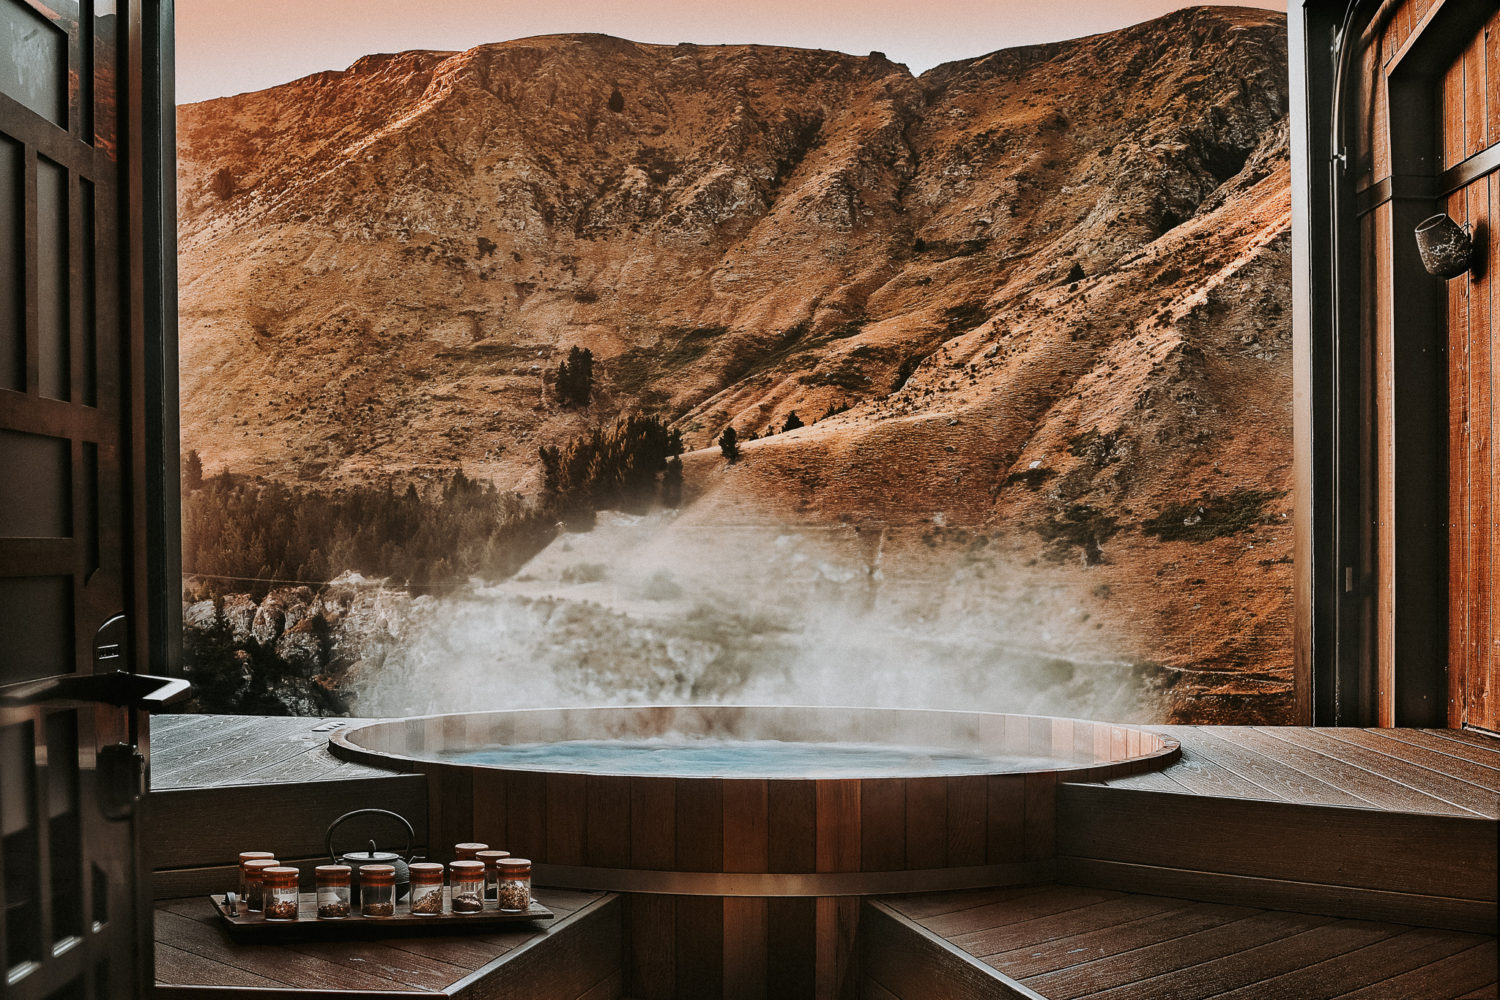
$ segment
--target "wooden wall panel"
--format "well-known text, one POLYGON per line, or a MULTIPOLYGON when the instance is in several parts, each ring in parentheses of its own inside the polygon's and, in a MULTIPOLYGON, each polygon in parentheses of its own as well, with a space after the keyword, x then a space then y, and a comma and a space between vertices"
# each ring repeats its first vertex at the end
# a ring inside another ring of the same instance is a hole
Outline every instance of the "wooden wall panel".
MULTIPOLYGON (((1470 420, 1468 409, 1469 353, 1466 288, 1450 281, 1447 291, 1447 314, 1449 397, 1449 524, 1455 527, 1469 522, 1470 513, 1469 474, 1470 450, 1469 442, 1470 420)), ((1469 641, 1469 603, 1467 595, 1461 587, 1450 586, 1448 631, 1449 669, 1448 684, 1450 725, 1462 725, 1465 678, 1467 673, 1469 641)), ((1449 527, 1449 576, 1451 581, 1466 580, 1470 575, 1470 538, 1469 533, 1449 527)), ((1466 221, 1467 200, 1456 193, 1445 206, 1451 217, 1460 222, 1466 221)))
MULTIPOLYGON (((1474 689, 1493 667, 1492 617, 1495 585, 1491 544, 1494 516, 1495 468, 1493 462, 1494 416, 1493 399, 1493 362, 1491 348, 1491 267, 1486 266, 1479 278, 1462 277, 1451 283, 1467 285, 1468 309, 1467 339, 1469 344, 1469 436, 1468 483, 1470 494, 1468 579, 1462 590, 1470 609, 1465 671, 1468 703, 1464 721, 1484 724, 1482 712, 1475 712, 1474 689)), ((1488 177, 1465 188, 1470 224, 1481 239, 1489 236, 1493 223, 1489 200, 1490 185, 1488 177)), ((1472 60, 1466 56, 1466 68, 1472 60)))
POLYGON ((1475 155, 1486 147, 1485 76, 1485 45, 1482 33, 1474 38, 1466 48, 1461 61, 1464 81, 1463 154, 1465 158, 1475 155))
POLYGON ((1441 98, 1442 121, 1440 145, 1443 168, 1450 167, 1464 159, 1464 101, 1465 95, 1463 59, 1455 61, 1443 75, 1441 98))
POLYGON ((1491 19, 1484 32, 1485 44, 1485 62, 1487 141, 1490 146, 1500 141, 1500 8, 1491 19))
MULTIPOLYGON (((1495 404, 1496 367, 1500 359, 1500 283, 1492 275, 1490 282, 1490 327, 1486 338, 1490 359, 1492 417, 1490 431, 1491 498, 1489 504, 1490 520, 1487 533, 1481 525, 1480 534, 1488 534, 1487 550, 1490 560, 1488 594, 1483 598, 1488 604, 1489 648, 1479 650, 1478 667, 1474 675, 1468 679, 1465 693, 1467 721, 1493 732, 1500 732, 1500 644, 1500 596, 1496 578, 1500 576, 1500 494, 1500 474, 1500 434, 1496 433, 1495 404)), ((1488 258, 1490 268, 1500 267, 1500 173, 1491 173, 1488 178, 1491 212, 1488 258)), ((1491 23, 1492 43, 1500 62, 1500 13, 1491 23)), ((1500 91, 1492 90, 1498 99, 1490 105, 1492 112, 1500 103, 1500 91)))
MULTIPOLYGON (((1376 606, 1377 626, 1376 643, 1377 653, 1376 704, 1378 724, 1387 727, 1395 725, 1395 626, 1396 584, 1399 568, 1395 563, 1396 540, 1395 531, 1396 516, 1394 492, 1389 487, 1379 490, 1377 505, 1377 583, 1376 606)), ((1374 288, 1375 397, 1380 408, 1395 398, 1395 348, 1391 288, 1392 206, 1388 203, 1376 209, 1373 216, 1374 288)), ((1396 464, 1394 422, 1388 415, 1378 420, 1375 447, 1378 482, 1384 484, 1394 483, 1396 464)))

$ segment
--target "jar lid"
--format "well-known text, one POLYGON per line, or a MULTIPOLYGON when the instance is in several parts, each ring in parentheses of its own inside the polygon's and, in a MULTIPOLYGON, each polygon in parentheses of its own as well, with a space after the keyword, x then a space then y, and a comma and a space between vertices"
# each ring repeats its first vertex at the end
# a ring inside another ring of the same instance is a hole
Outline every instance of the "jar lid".
POLYGON ((241 869, 246 872, 267 867, 278 867, 280 863, 273 858, 255 858, 241 862, 241 869))
POLYGON ((474 878, 482 875, 485 867, 483 861, 471 860, 457 860, 451 863, 449 867, 453 875, 460 878, 474 878))
POLYGON ((485 850, 476 852, 475 859, 484 862, 488 867, 493 868, 498 860, 509 857, 511 852, 499 850, 485 850))
POLYGON ((411 879, 415 881, 441 881, 444 873, 444 864, 432 862, 413 862, 408 867, 411 879))
POLYGON ((394 866, 379 864, 361 865, 359 870, 362 881, 369 882, 394 882, 395 876, 395 870, 394 866))
POLYGON ((238 859, 242 866, 245 861, 267 859, 274 860, 276 855, 272 852, 258 851, 245 851, 239 853, 238 859))
POLYGON ((530 859, 512 857, 498 860, 497 867, 503 872, 510 875, 521 875, 530 873, 532 863, 530 859))
POLYGON ((489 845, 485 843, 472 842, 456 843, 454 847, 455 854, 458 859, 471 859, 476 852, 488 849, 489 845))
POLYGON ((315 866, 315 875, 319 882, 346 882, 350 878, 351 869, 348 865, 329 864, 315 866))
POLYGON ((299 869, 287 866, 279 866, 263 869, 263 879, 266 885, 273 886, 279 886, 296 885, 300 874, 299 869))

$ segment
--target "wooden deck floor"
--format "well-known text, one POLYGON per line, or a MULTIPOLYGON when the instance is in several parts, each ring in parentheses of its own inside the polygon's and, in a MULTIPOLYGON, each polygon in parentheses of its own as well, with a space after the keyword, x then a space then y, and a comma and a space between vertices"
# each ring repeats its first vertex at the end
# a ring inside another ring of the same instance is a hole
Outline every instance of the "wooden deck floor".
MULTIPOLYGON (((612 898, 605 894, 549 890, 538 896, 557 918, 546 925, 528 925, 497 933, 274 944, 238 944, 229 939, 204 896, 158 901, 155 916, 156 972, 159 996, 174 996, 226 987, 279 991, 334 990, 358 996, 399 994, 461 996, 520 953, 574 933, 575 925, 612 898)), ((617 953, 612 968, 579 971, 584 980, 604 972, 571 994, 563 986, 566 970, 545 969, 545 978, 559 986, 560 995, 581 996, 619 971, 617 953)), ((604 929, 605 951, 610 940, 618 941, 618 912, 615 925, 604 929)), ((601 988, 601 995, 612 994, 612 989, 601 988)))
MULTIPOLYGON (((943 943, 1047 1000, 1271 1000, 1278 997, 1302 1000, 1497 997, 1496 938, 1459 932, 1246 907, 1066 885, 1050 884, 891 899, 879 903, 943 943)), ((903 960, 890 955, 869 971, 887 997, 916 996, 901 981, 903 960)))
POLYGON ((1309 805, 1341 806, 1425 814, 1500 818, 1500 739, 1451 730, 1266 727, 1152 727, 1147 728, 1179 739, 1183 756, 1164 770, 1112 780, 1110 787, 1232 798, 1291 802, 1309 805))
POLYGON ((331 780, 382 775, 388 772, 335 758, 327 749, 328 735, 335 729, 371 721, 362 719, 215 715, 162 714, 151 718, 151 789, 157 790, 331 780))

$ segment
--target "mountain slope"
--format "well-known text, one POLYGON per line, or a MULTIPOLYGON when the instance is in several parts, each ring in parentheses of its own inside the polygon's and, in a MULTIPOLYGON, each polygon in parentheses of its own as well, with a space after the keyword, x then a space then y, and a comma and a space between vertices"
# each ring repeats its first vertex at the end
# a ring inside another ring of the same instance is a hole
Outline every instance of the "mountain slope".
POLYGON ((889 571, 939 590, 954 574, 943 544, 982 545, 1004 573, 1036 576, 1067 610, 1088 607, 1083 651, 1150 659, 1182 674, 1193 712, 1272 717, 1289 691, 1290 282, 1284 17, 1257 10, 1194 7, 1123 31, 948 63, 918 78, 882 57, 751 46, 650 46, 589 34, 526 39, 457 52, 365 57, 347 70, 179 110, 184 442, 209 466, 321 483, 429 477, 454 466, 528 493, 539 488, 534 452, 632 408, 664 412, 702 449, 730 422, 744 435, 777 429, 794 409, 811 426, 747 444, 742 462, 726 469, 714 448, 689 455, 683 534, 724 523, 875 524, 890 538, 889 571), (599 389, 587 412, 559 409, 547 381, 572 344, 594 351, 599 389))

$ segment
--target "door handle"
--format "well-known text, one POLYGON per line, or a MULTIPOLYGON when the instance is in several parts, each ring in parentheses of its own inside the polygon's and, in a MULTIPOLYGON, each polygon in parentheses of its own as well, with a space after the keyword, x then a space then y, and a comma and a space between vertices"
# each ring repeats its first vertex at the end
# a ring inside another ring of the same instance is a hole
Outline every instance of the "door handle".
POLYGON ((127 708, 150 710, 181 702, 191 693, 191 683, 183 679, 131 673, 126 671, 113 671, 101 674, 55 676, 34 681, 0 687, 0 706, 19 707, 45 702, 68 702, 101 703, 127 708))
POLYGON ((187 680, 134 673, 127 670, 128 622, 125 614, 114 614, 96 630, 93 654, 93 673, 58 675, 28 682, 0 687, 0 706, 19 707, 45 702, 103 703, 126 708, 150 710, 181 702, 191 693, 192 687, 187 680))

